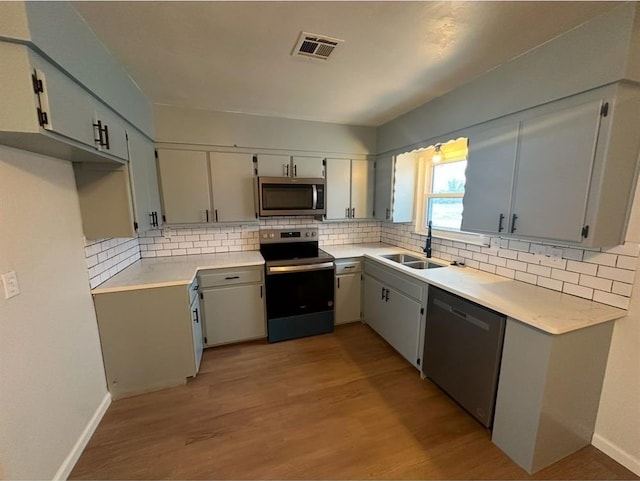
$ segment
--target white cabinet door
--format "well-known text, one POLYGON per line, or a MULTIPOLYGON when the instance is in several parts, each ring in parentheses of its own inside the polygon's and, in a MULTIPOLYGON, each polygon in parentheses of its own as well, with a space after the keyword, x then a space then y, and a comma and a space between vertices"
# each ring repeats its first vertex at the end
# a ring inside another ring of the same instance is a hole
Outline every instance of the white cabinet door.
POLYGON ((513 122, 509 124, 488 126, 473 130, 468 133, 469 145, 467 168, 465 173, 466 179, 461 230, 473 232, 488 233, 501 233, 506 234, 509 226, 512 191, 515 171, 518 128, 518 122, 513 122))
POLYGON ((518 162, 510 231, 515 235, 573 242, 581 242, 601 116, 601 99, 586 103, 522 122, 519 139, 518 162))
POLYGON ((411 222, 414 218, 415 196, 415 192, 417 180, 417 155, 397 155, 394 162, 392 179, 393 181, 393 192, 391 208, 391 218, 393 222, 411 222))
POLYGON ((205 152, 170 150, 158 150, 158 164, 162 199, 163 203, 163 211, 167 223, 202 223, 212 221, 209 188, 209 178, 207 156, 205 152))
POLYGON ((290 177, 292 174, 291 163, 291 159, 289 155, 259 154, 257 157, 257 162, 258 176, 265 177, 290 177))
POLYGON ((228 287, 202 290, 204 311, 206 345, 211 346, 240 341, 266 337, 266 331, 264 313, 264 308, 261 285, 241 285, 228 287))
POLYGON ((375 167, 375 178, 374 209, 374 218, 381 220, 391 220, 392 177, 393 175, 393 156, 384 156, 376 158, 375 167))
POLYGON ((374 183, 374 171, 372 162, 364 160, 351 160, 351 198, 352 218, 371 218, 373 215, 374 183))
POLYGON ((231 222, 255 220, 253 160, 251 154, 210 152, 209 155, 212 195, 213 195, 213 220, 217 222, 231 222))
POLYGON ((194 351, 195 374, 198 373, 203 353, 204 342, 203 341, 203 331, 201 319, 202 319, 198 296, 196 296, 191 304, 192 332, 194 351))
POLYGON ((385 295, 387 307, 387 316, 383 325, 383 332, 380 334, 404 357, 413 365, 417 367, 419 337, 420 332, 421 310, 421 304, 418 302, 393 289, 388 289, 388 296, 385 295))
POLYGON ((364 318, 366 323, 382 336, 385 336, 381 333, 385 331, 386 305, 384 298, 384 285, 371 276, 364 275, 364 318))
POLYGON ((361 318, 361 276, 359 272, 354 274, 349 274, 336 276, 335 305, 335 324, 341 324, 358 320, 361 318))
MULTIPOLYGON (((94 98, 70 78, 38 55, 30 51, 29 56, 31 64, 37 74, 38 79, 42 82, 42 92, 40 93, 41 109, 46 113, 47 121, 43 128, 82 143, 93 148, 97 148, 96 137, 94 130, 94 98)), ((34 111, 34 118, 38 117, 34 111)))
POLYGON ((144 231, 157 226, 153 225, 157 219, 160 225, 161 214, 154 146, 152 142, 136 131, 131 131, 128 136, 129 151, 130 155, 129 167, 130 171, 135 215, 139 231, 144 231), (152 215, 155 211, 156 216, 152 215))
POLYGON ((350 206, 351 162, 349 159, 327 159, 326 186, 326 219, 345 219, 350 217, 350 206))
POLYGON ((322 157, 292 156, 292 168, 291 175, 292 177, 307 178, 325 178, 325 166, 322 157))

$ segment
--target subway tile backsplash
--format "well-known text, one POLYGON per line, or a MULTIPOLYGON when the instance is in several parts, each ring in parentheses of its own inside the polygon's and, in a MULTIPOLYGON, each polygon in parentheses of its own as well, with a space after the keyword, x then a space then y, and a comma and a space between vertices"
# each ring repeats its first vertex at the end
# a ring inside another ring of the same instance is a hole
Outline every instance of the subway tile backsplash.
POLYGON ((85 248, 85 252, 89 276, 90 287, 93 289, 130 265, 141 258, 138 238, 112 238, 105 239, 86 241, 85 248))
MULTIPOLYGON (((498 239, 497 247, 483 247, 456 241, 434 238, 432 244, 432 255, 449 261, 463 260, 468 267, 592 300, 624 309, 628 308, 640 250, 640 244, 629 243, 619 246, 594 250, 557 246, 562 258, 558 260, 550 258, 542 254, 550 244, 530 241, 507 239, 498 239)), ((413 232, 414 226, 410 224, 395 224, 384 222, 381 227, 381 242, 399 246, 420 253, 425 244, 425 236, 413 232)))
MULTIPOLYGON (((374 221, 349 221, 321 222, 312 217, 274 217, 250 224, 200 227, 173 227, 141 233, 138 238, 124 239, 105 239, 87 242, 85 247, 91 288, 96 287, 140 258, 146 258, 227 252, 259 250, 259 229, 270 229, 318 227, 320 246, 382 242, 420 253, 425 244, 425 235, 413 233, 413 225, 374 221)), ((467 267, 589 299, 624 309, 628 308, 640 250, 640 244, 634 243, 599 250, 560 246, 554 247, 561 252, 561 259, 552 259, 543 254, 550 244, 510 239, 499 239, 491 244, 495 247, 485 247, 456 241, 434 238, 432 245, 433 256, 447 260, 463 260, 467 267)))

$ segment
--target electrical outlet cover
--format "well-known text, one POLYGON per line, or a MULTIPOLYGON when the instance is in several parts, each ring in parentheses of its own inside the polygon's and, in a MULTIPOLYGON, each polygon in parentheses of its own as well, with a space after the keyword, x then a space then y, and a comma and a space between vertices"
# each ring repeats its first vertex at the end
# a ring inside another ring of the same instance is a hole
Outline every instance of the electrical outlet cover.
POLYGON ((2 275, 2 279, 4 287, 5 300, 18 295, 20 292, 17 276, 15 271, 11 271, 2 275))

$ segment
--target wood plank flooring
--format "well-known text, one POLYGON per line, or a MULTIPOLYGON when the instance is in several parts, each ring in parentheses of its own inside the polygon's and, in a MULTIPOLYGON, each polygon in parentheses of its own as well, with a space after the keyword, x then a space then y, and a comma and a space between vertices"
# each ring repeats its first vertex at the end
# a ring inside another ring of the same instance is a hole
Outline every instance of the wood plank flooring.
POLYGON ((590 446, 530 477, 489 441, 491 434, 430 382, 421 380, 417 371, 365 325, 356 323, 336 328, 336 333, 274 344, 264 341, 206 349, 199 375, 183 386, 113 402, 73 471, 69 479, 638 479, 634 474, 590 446))

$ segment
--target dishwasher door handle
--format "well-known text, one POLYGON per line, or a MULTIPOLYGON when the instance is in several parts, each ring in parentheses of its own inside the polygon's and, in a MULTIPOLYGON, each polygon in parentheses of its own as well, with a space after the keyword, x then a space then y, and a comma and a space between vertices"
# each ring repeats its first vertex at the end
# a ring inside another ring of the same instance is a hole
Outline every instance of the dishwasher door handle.
POLYGON ((490 330, 490 325, 486 322, 483 321, 460 310, 455 308, 448 304, 439 300, 440 299, 434 299, 434 304, 442 308, 473 325, 483 330, 488 331, 490 330))

